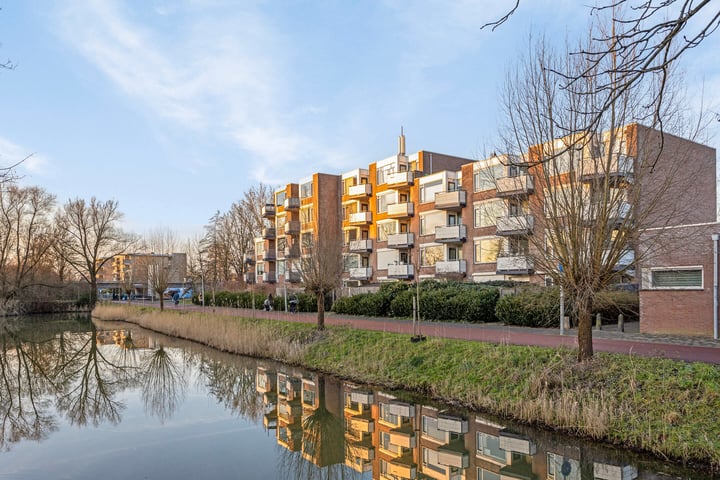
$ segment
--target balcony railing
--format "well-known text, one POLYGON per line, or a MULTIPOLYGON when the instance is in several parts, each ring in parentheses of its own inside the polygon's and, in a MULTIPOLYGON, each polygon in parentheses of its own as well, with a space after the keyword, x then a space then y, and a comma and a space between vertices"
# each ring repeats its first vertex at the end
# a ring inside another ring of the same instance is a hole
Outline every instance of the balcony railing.
POLYGON ((441 210, 459 210, 466 206, 466 190, 454 190, 456 191, 441 192, 435 193, 435 208, 441 210))
POLYGON ((290 197, 285 199, 284 204, 284 208, 287 210, 298 210, 300 207, 300 198, 298 197, 290 197))
POLYGON ((245 282, 249 284, 251 284, 255 283, 255 273, 253 272, 246 272, 245 275, 245 282))
POLYGON ((355 417, 351 417, 346 420, 349 428, 355 431, 365 433, 370 433, 374 432, 374 420, 371 418, 355 417))
POLYGON ((276 236, 276 229, 273 227, 264 227, 262 231, 262 235, 264 239, 274 239, 276 236))
POLYGON ((388 248, 411 248, 414 244, 414 233, 401 233, 397 234, 388 235, 387 240, 388 244, 388 248))
POLYGON ((534 190, 534 184, 532 176, 528 175, 522 175, 518 176, 498 178, 496 183, 497 195, 499 197, 519 195, 526 195, 532 193, 534 190))
POLYGON ((583 216, 586 221, 593 222, 603 215, 607 216, 607 221, 610 223, 620 224, 624 221, 630 213, 631 207, 628 202, 620 202, 614 205, 609 206, 597 203, 588 204, 584 206, 583 216))
POLYGON ((350 241, 349 246, 349 251, 352 253, 368 253, 372 251, 372 239, 363 239, 361 240, 356 240, 350 241))
POLYGON ((285 223, 284 230, 286 235, 290 235, 299 234, 301 229, 300 222, 296 220, 292 220, 294 221, 289 221, 285 223))
POLYGON ((435 227, 435 238, 436 242, 447 243, 455 243, 464 242, 467 238, 467 226, 463 224, 461 225, 439 226, 435 227))
POLYGON ((387 278, 404 279, 410 279, 414 277, 414 266, 411 264, 393 264, 388 266, 388 271, 387 278))
POLYGON ((462 275, 466 274, 467 266, 465 260, 450 260, 446 261, 440 261, 436 262, 435 267, 435 271, 437 275, 451 275, 458 274, 462 275))
POLYGON ((512 216, 506 216, 498 217, 496 223, 496 234, 500 236, 527 235, 532 233, 534 226, 534 217, 531 215, 514 215, 512 216))
POLYGON ((351 197, 355 198, 362 197, 367 197, 371 195, 372 191, 371 184, 365 183, 367 184, 362 184, 350 186, 347 192, 347 197, 351 197))
POLYGON ((286 246, 284 250, 284 254, 286 258, 296 258, 300 257, 300 250, 299 246, 295 245, 290 245, 292 246, 286 246))
POLYGON ((399 218, 410 217, 414 215, 414 202, 405 202, 403 203, 391 204, 387 206, 387 216, 393 218, 399 218))
POLYGON ((276 256, 276 251, 273 247, 273 249, 266 249, 264 253, 263 254, 263 260, 266 261, 276 261, 277 257, 276 256))
POLYGON ((404 186, 408 186, 413 185, 415 176, 413 171, 405 171, 403 172, 398 172, 387 174, 385 177, 385 183, 389 186, 397 187, 404 186))
POLYGON ((349 271, 350 278, 356 280, 368 280, 372 278, 372 267, 357 267, 355 268, 351 268, 349 271))
POLYGON ((273 270, 272 272, 266 272, 262 274, 262 279, 263 283, 276 283, 276 274, 273 270))
POLYGON ((348 220, 350 224, 368 224, 372 222, 372 212, 357 212, 349 214, 348 220))
POLYGON ((517 275, 527 275, 533 273, 534 269, 534 265, 532 259, 526 255, 517 255, 513 256, 498 256, 496 263, 496 274, 517 275))
POLYGON ((633 174, 634 164, 633 158, 623 155, 615 155, 608 164, 607 159, 598 158, 584 160, 582 164, 582 179, 587 181, 608 176, 615 178, 625 178, 629 177, 633 174))
POLYGON ((293 283, 297 283, 301 282, 302 279, 300 273, 296 271, 293 271, 287 270, 284 275, 287 282, 293 283))
POLYGON ((266 218, 271 218, 275 217, 276 213, 276 209, 275 205, 271 204, 265 204, 262 208, 261 212, 263 217, 266 218))

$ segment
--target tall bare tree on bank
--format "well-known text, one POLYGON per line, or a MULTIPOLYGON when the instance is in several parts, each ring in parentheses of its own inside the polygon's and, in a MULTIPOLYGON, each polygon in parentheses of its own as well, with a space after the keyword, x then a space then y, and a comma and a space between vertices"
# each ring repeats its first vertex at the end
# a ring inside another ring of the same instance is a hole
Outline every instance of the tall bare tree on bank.
POLYGON ((56 198, 39 187, 22 187, 12 184, 0 190, 0 297, 1 301, 0 310, 8 310, 9 302, 19 306, 24 292, 30 288, 47 281, 40 276, 51 263, 50 255, 52 247, 56 242, 51 215, 56 198))
POLYGON ((168 229, 155 229, 148 233, 145 239, 145 248, 152 253, 144 255, 137 260, 145 263, 144 268, 147 272, 148 276, 148 283, 152 290, 158 294, 160 302, 160 309, 164 310, 164 293, 170 285, 173 279, 177 277, 179 273, 177 262, 173 262, 171 256, 176 249, 177 242, 174 233, 168 229))
POLYGON ((553 53, 542 41, 536 44, 528 57, 509 73, 502 97, 506 120, 501 129, 503 151, 511 153, 503 160, 507 172, 514 170, 516 186, 533 185, 535 195, 507 197, 510 209, 534 220, 534 234, 526 236, 525 254, 532 256, 535 271, 550 277, 568 293, 578 319, 578 361, 585 361, 593 356, 591 311, 597 294, 626 274, 631 274, 636 261, 626 261, 640 230, 649 226, 665 226, 672 222, 694 218, 687 192, 683 202, 674 202, 699 174, 692 162, 685 163, 692 151, 663 151, 662 135, 657 129, 660 123, 670 126, 677 115, 677 101, 665 75, 645 79, 632 85, 618 83, 616 90, 605 86, 613 84, 611 68, 584 56, 553 53), (570 89, 560 87, 561 80, 590 71, 590 75, 570 89), (658 113, 651 101, 661 84, 668 101, 658 113), (637 124, 643 123, 655 128, 647 128, 637 124))
POLYGON ((110 200, 104 202, 92 197, 89 202, 78 198, 69 200, 56 215, 56 224, 59 235, 59 241, 63 242, 64 248, 62 253, 66 256, 66 261, 90 287, 90 303, 92 308, 97 300, 97 275, 104 264, 111 260, 114 256, 126 253, 137 241, 134 236, 124 233, 119 229, 118 224, 122 218, 122 214, 118 209, 118 201, 110 200))
POLYGON ((325 297, 339 287, 343 272, 343 251, 342 242, 338 241, 337 236, 331 231, 330 222, 326 221, 320 221, 318 231, 314 237, 305 237, 302 246, 302 255, 298 265, 301 279, 306 291, 316 296, 318 313, 317 318, 317 330, 325 330, 325 297))
MULTIPOLYGON (((588 8, 591 16, 604 16, 610 14, 622 30, 610 29, 597 32, 593 42, 570 52, 581 56, 584 60, 584 68, 571 72, 556 71, 560 74, 558 79, 566 88, 583 90, 582 83, 589 77, 594 77, 596 90, 605 92, 604 101, 594 106, 597 110, 586 118, 585 129, 597 129, 603 113, 649 75, 656 77, 657 85, 652 96, 646 97, 656 116, 658 130, 663 131, 661 116, 662 105, 666 99, 666 87, 672 67, 686 52, 699 46, 720 27, 720 10, 713 0, 607 0, 588 8)), ((486 24, 481 28, 492 27, 493 30, 508 21, 521 5, 521 0, 516 0, 515 4, 502 18, 486 24)))

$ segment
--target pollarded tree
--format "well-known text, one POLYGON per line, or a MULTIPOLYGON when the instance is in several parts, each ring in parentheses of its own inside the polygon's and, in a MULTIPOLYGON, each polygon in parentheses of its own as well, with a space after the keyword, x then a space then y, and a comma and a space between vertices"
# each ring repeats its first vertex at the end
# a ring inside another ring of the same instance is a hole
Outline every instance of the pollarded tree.
POLYGON ((122 214, 118 209, 118 202, 113 200, 103 202, 92 197, 89 203, 79 198, 69 200, 57 214, 55 223, 58 231, 59 241, 63 242, 64 247, 62 252, 67 262, 90 286, 91 308, 95 305, 97 298, 97 274, 103 266, 115 256, 125 253, 137 242, 135 236, 127 234, 121 231, 118 224, 122 218, 122 214))
POLYGON ((662 83, 667 100, 671 100, 669 84, 665 75, 628 85, 618 81, 616 90, 605 87, 613 84, 613 68, 582 55, 555 54, 541 40, 528 57, 508 74, 503 96, 506 124, 502 126, 503 150, 512 153, 504 158, 506 172, 513 174, 498 183, 498 191, 520 193, 504 196, 515 223, 521 216, 527 229, 531 220, 533 234, 515 241, 519 246, 526 241, 525 253, 532 258, 535 272, 544 274, 565 289, 578 317, 578 360, 583 361, 593 357, 591 313, 596 295, 625 275, 632 275, 638 258, 631 260, 639 232, 649 227, 661 227, 698 218, 690 186, 715 169, 711 162, 698 160, 694 142, 674 142, 674 150, 665 142, 658 126, 671 127, 678 112, 675 97, 656 112, 652 99, 662 83), (591 72, 571 89, 562 87, 562 79, 591 72), (526 195, 530 186, 534 195, 526 195))
POLYGON ((177 243, 174 233, 168 229, 155 229, 148 233, 145 239, 145 248, 152 253, 137 256, 136 262, 143 262, 143 270, 147 272, 148 278, 148 285, 158 294, 160 301, 160 309, 164 310, 164 293, 173 281, 179 278, 184 272, 185 265, 178 261, 178 258, 173 258, 177 243))

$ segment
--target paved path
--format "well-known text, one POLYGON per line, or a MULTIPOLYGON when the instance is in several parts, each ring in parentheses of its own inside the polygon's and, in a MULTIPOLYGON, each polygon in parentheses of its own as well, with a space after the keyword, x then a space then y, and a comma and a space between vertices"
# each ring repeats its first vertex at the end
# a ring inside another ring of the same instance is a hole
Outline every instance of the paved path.
MULTIPOLYGON (((655 335, 639 333, 638 322, 626 324, 625 332, 617 332, 615 325, 593 331, 593 349, 598 351, 675 359, 720 364, 720 341, 711 338, 668 335, 655 335)), ((577 348, 577 330, 568 330, 565 335, 560 335, 558 329, 544 329, 508 326, 500 324, 471 324, 440 322, 421 322, 418 328, 420 334, 431 337, 439 337, 520 345, 577 348)), ((332 313, 326 313, 326 325, 346 325, 358 328, 398 333, 413 334, 413 323, 409 320, 339 315, 332 313)), ((257 309, 254 313, 255 318, 264 318, 311 323, 316 323, 316 314, 312 313, 291 314, 280 311, 267 312, 257 309)), ((233 315, 253 316, 253 310, 247 309, 215 308, 216 311, 233 315)), ((194 305, 183 305, 175 306, 171 304, 165 308, 172 309, 198 310, 202 308, 194 305)), ((213 310, 209 307, 205 307, 209 311, 213 310)))

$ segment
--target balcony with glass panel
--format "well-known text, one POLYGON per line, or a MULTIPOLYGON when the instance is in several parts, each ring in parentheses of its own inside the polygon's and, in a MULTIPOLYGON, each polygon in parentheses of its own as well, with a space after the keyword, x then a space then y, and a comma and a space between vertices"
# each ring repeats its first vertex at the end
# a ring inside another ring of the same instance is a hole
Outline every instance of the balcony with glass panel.
POLYGON ((387 216, 390 218, 401 218, 412 217, 414 214, 414 202, 405 202, 401 203, 391 204, 387 206, 387 216))
POLYGON ((276 283, 276 274, 273 270, 272 272, 266 272, 262 274, 262 279, 263 283, 276 283))
POLYGON ((496 235, 501 236, 529 235, 533 232, 534 224, 534 219, 533 215, 526 214, 528 215, 512 215, 497 217, 496 222, 496 235))
POLYGON ((372 277, 372 267, 356 267, 350 269, 349 272, 350 279, 357 280, 370 280, 372 277))
POLYGON ((367 211, 360 212, 350 213, 348 217, 348 223, 352 225, 366 225, 372 223, 372 212, 367 211))
POLYGON ((354 240, 349 242, 349 253, 370 253, 372 250, 372 239, 362 239, 360 240, 354 240))
POLYGON ((388 270, 387 277, 395 279, 412 279, 414 276, 414 266, 411 264, 393 264, 388 266, 388 270))
POLYGON ((445 261, 440 261, 436 262, 435 267, 435 272, 437 276, 446 276, 461 275, 461 276, 466 274, 467 264, 465 260, 449 260, 445 261))
POLYGON ((627 180, 632 178, 634 167, 634 159, 625 155, 613 155, 612 159, 602 158, 585 159, 582 163, 581 178, 584 181, 591 181, 608 177, 612 180, 627 180))
POLYGON ((454 190, 456 191, 441 192, 435 193, 435 209, 442 210, 460 210, 466 206, 466 190, 454 190))
POLYGON ((276 214, 276 209, 275 205, 271 204, 266 204, 262 207, 261 212, 263 218, 274 218, 276 214))
POLYGON ((366 198, 370 196, 372 192, 372 187, 370 183, 361 184, 355 185, 349 187, 345 196, 345 199, 359 199, 366 198))
POLYGON ((534 266, 532 258, 526 255, 507 255, 503 256, 498 256, 496 263, 496 274, 515 275, 528 275, 534 273, 534 266))
POLYGON ((498 178, 496 182, 496 197, 505 197, 530 194, 534 192, 534 182, 532 176, 526 174, 517 176, 498 178))
POLYGON ((301 229, 300 221, 294 220, 290 221, 287 221, 284 226, 284 231, 286 235, 295 235, 300 233, 301 229))
POLYGON ((401 233, 397 234, 388 235, 387 239, 387 243, 388 248, 393 248, 400 249, 411 248, 414 244, 414 233, 401 233))
POLYGON ((458 225, 440 226, 435 227, 435 241, 442 243, 458 243, 466 241, 467 237, 467 227, 463 224, 458 225))
POLYGON ((404 171, 402 172, 398 172, 390 173, 385 176, 385 182, 389 187, 396 188, 408 187, 414 185, 414 172, 410 171, 404 171))
POLYGON ((266 249, 263 254, 263 260, 266 261, 271 261, 273 262, 277 260, 276 254, 276 250, 274 248, 270 249, 266 249))
POLYGON ((284 275, 285 279, 286 282, 293 283, 300 283, 302 280, 300 273, 296 271, 293 271, 287 270, 284 275))
POLYGON ((284 206, 285 210, 299 210, 301 202, 299 197, 288 197, 290 198, 286 198, 284 202, 284 206))
POLYGON ((300 256, 300 249, 298 245, 288 245, 290 246, 286 246, 284 250, 284 254, 285 258, 299 258, 300 256))
POLYGON ((262 237, 265 239, 275 239, 276 237, 276 229, 273 227, 264 227, 262 231, 262 237))

